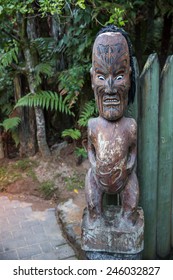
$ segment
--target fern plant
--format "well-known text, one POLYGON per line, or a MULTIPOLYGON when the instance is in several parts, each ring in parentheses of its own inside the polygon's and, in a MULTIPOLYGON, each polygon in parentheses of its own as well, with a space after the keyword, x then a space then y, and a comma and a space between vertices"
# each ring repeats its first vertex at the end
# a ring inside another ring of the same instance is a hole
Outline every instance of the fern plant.
POLYGON ((83 127, 87 126, 88 122, 88 120, 92 117, 96 116, 98 112, 95 102, 95 100, 91 100, 89 101, 85 104, 85 105, 81 114, 80 115, 78 122, 79 126, 83 126, 83 127))
POLYGON ((50 63, 46 63, 45 61, 45 63, 41 62, 42 63, 37 64, 35 68, 35 77, 36 85, 40 85, 42 81, 41 73, 43 75, 45 75, 48 77, 51 77, 53 74, 53 69, 51 64, 50 63))
POLYGON ((19 137, 17 132, 17 128, 21 121, 22 120, 18 117, 11 117, 13 118, 9 118, 5 119, 2 123, 0 123, 1 128, 2 126, 3 128, 7 133, 9 131, 11 134, 12 138, 14 141, 16 146, 18 146, 19 142, 19 137))
POLYGON ((87 157, 87 151, 83 148, 76 147, 75 149, 75 153, 77 157, 82 157, 84 159, 88 158, 87 157))
MULTIPOLYGON (((95 103, 95 100, 91 100, 86 103, 78 121, 79 126, 81 126, 86 127, 88 122, 89 118, 96 116, 98 111, 97 110, 95 103)), ((75 128, 76 129, 72 129, 73 128, 69 129, 65 129, 62 133, 62 137, 68 136, 72 138, 74 140, 78 140, 80 139, 82 135, 80 130, 75 128)), ((78 153, 85 153, 82 148, 81 151, 79 147, 78 153)))
POLYGON ((66 94, 66 100, 70 107, 75 104, 77 104, 78 98, 80 93, 81 93, 85 80, 85 75, 86 71, 85 67, 81 66, 74 66, 74 67, 67 70, 65 70, 60 73, 58 81, 59 81, 59 89, 62 94, 66 94))
POLYGON ((68 136, 72 138, 73 140, 77 140, 81 138, 81 134, 80 130, 76 129, 65 129, 62 133, 62 137, 64 137, 68 136))
POLYGON ((0 122, 0 126, 1 126, 5 129, 6 133, 7 131, 16 129, 21 121, 22 120, 18 117, 15 117, 6 119, 1 123, 0 122))
POLYGON ((47 37, 46 38, 40 37, 41 38, 37 38, 31 42, 31 45, 32 47, 37 49, 41 62, 50 62, 51 59, 54 54, 55 46, 56 42, 53 38, 47 37))
POLYGON ((0 66, 1 70, 6 67, 9 66, 14 60, 17 64, 18 62, 18 47, 16 42, 14 41, 12 41, 11 44, 9 44, 7 48, 2 51, 1 49, 0 58, 1 58, 0 61, 0 66))
POLYGON ((63 99, 62 95, 58 95, 56 92, 48 91, 40 91, 35 94, 30 93, 19 99, 16 105, 15 104, 15 108, 20 106, 39 107, 40 107, 47 110, 49 109, 52 110, 57 110, 60 112, 65 113, 71 115, 73 115, 73 113, 70 109, 68 105, 66 103, 66 99, 63 100, 63 99))

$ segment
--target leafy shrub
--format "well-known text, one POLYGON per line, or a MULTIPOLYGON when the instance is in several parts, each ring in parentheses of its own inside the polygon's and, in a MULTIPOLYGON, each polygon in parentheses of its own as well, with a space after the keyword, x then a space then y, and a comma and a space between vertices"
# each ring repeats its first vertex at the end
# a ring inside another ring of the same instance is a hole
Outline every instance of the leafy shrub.
POLYGON ((55 190, 54 186, 54 182, 52 181, 44 181, 46 182, 42 182, 40 185, 40 187, 39 187, 45 198, 48 199, 50 198, 55 190))
POLYGON ((76 129, 65 129, 62 133, 62 137, 64 137, 68 136, 72 138, 73 140, 77 140, 80 139, 81 135, 81 134, 80 130, 76 129))

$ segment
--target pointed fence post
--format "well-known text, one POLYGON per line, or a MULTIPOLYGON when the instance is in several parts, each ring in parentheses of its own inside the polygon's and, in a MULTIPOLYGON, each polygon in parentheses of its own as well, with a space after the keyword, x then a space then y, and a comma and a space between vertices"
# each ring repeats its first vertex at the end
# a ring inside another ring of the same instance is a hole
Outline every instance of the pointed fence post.
POLYGON ((171 214, 172 200, 173 178, 173 56, 169 56, 167 59, 161 75, 160 101, 159 112, 159 149, 158 180, 158 201, 157 224, 157 254, 161 257, 166 257, 170 253, 171 245, 171 214))
POLYGON ((157 214, 157 177, 158 155, 158 116, 159 94, 159 64, 157 54, 153 54, 149 56, 142 73, 140 77, 140 99, 138 123, 139 128, 138 145, 138 174, 141 197, 141 205, 144 210, 145 227, 144 232, 144 259, 155 259, 156 251, 156 236, 157 214))

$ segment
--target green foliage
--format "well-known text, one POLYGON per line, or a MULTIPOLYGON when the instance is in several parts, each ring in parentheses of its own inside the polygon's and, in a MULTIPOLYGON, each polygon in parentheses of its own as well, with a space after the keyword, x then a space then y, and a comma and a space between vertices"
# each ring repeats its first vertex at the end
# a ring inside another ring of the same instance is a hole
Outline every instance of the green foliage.
POLYGON ((64 177, 65 184, 68 190, 71 191, 72 191, 72 190, 76 192, 78 189, 82 189, 84 185, 84 181, 83 178, 80 178, 79 175, 74 172, 73 174, 68 177, 64 177))
MULTIPOLYGON (((86 127, 89 119, 92 117, 95 117, 98 113, 95 103, 95 100, 91 100, 86 103, 82 112, 79 118, 78 123, 81 126, 86 127)), ((81 132, 79 129, 74 129, 70 128, 72 129, 65 129, 62 133, 62 137, 66 137, 66 136, 70 137, 74 140, 78 140, 82 137, 81 132)), ((84 149, 82 148, 76 148, 76 154, 78 154, 78 156, 83 156, 81 157, 86 158, 87 155, 84 149)))
POLYGON ((1 111, 2 115, 6 115, 4 116, 8 115, 6 116, 10 115, 11 111, 12 113, 12 108, 13 108, 11 103, 10 102, 6 103, 4 102, 3 104, 3 99, 5 99, 2 95, 2 100, 0 96, 0 99, 1 111), (1 103, 2 101, 2 105, 1 103))
POLYGON ((54 182, 52 181, 45 181, 41 183, 39 189, 40 187, 41 192, 43 193, 45 198, 48 199, 50 198, 55 190, 54 186, 54 182))
POLYGON ((121 27, 125 25, 125 23, 129 22, 123 18, 125 14, 125 10, 119 8, 115 8, 114 11, 114 13, 110 16, 109 21, 106 22, 105 25, 109 24, 113 24, 119 27, 121 27))
POLYGON ((74 67, 67 70, 62 71, 59 76, 59 89, 64 91, 64 93, 72 94, 76 92, 80 93, 82 88, 84 84, 84 76, 86 69, 82 66, 74 66, 74 67))
MULTIPOLYGON (((76 66, 88 65, 86 63, 90 63, 91 53, 91 47, 95 33, 94 34, 95 28, 90 26, 92 21, 92 9, 89 5, 88 8, 83 10, 81 9, 77 9, 71 10, 70 15, 69 13, 69 18, 71 21, 71 25, 69 25, 65 31, 63 36, 59 42, 57 46, 57 49, 63 53, 66 57, 68 60, 69 64, 69 68, 76 66)), ((68 12, 67 15, 68 17, 68 12)))
POLYGON ((51 77, 52 73, 53 75, 52 70, 52 68, 50 64, 48 63, 39 63, 41 64, 37 64, 35 68, 35 70, 38 76, 40 73, 45 74, 49 77, 51 77))
POLYGON ((168 14, 169 17, 172 13, 173 15, 173 4, 172 0, 162 1, 164 0, 158 0, 157 3, 158 8, 159 6, 159 10, 162 15, 167 14, 168 14))
POLYGON ((55 14, 60 14, 63 7, 65 3, 65 1, 63 0, 40 0, 38 1, 40 6, 39 12, 40 11, 42 15, 42 16, 46 16, 48 14, 54 15, 55 14))
POLYGON ((74 140, 76 140, 80 139, 81 135, 81 134, 80 130, 76 129, 65 129, 62 133, 62 137, 66 137, 66 136, 70 137, 74 140))
POLYGON ((76 147, 75 149, 75 153, 77 157, 82 157, 84 159, 88 158, 87 157, 87 151, 83 148, 76 147))
POLYGON ((79 118, 78 123, 80 126, 85 126, 83 127, 87 126, 88 122, 88 121, 91 117, 95 117, 98 113, 97 106, 96 108, 95 100, 91 100, 87 102, 84 107, 82 113, 81 113, 79 118))
POLYGON ((12 139, 14 140, 16 147, 18 146, 20 142, 19 135, 17 131, 18 130, 12 130, 11 133, 12 139))
POLYGON ((78 5, 81 9, 85 9, 85 1, 83 0, 71 1, 73 0, 68 1, 62 0, 36 0, 38 1, 32 0, 19 1, 17 0, 0 0, 0 13, 1 15, 4 11, 5 10, 9 15, 13 15, 15 12, 20 11, 20 13, 24 15, 26 14, 30 14, 34 13, 33 3, 36 2, 39 7, 39 15, 40 13, 42 17, 46 16, 49 14, 53 15, 56 14, 61 14, 63 8, 65 4, 68 5, 72 3, 74 5, 78 5))
POLYGON ((6 132, 10 131, 11 133, 12 139, 14 140, 16 147, 17 147, 20 141, 19 142, 19 137, 17 132, 17 128, 19 125, 21 121, 22 120, 18 117, 11 117, 13 118, 9 118, 5 119, 1 124, 0 122, 0 126, 2 126, 6 132))
POLYGON ((35 70, 35 78, 36 84, 37 86, 41 84, 42 80, 42 75, 44 75, 48 77, 51 77, 53 75, 53 71, 52 67, 50 63, 40 63, 36 65, 35 70))
POLYGON ((2 69, 4 70, 0 72, 0 117, 1 121, 0 125, 7 133, 7 131, 11 133, 12 138, 14 141, 16 146, 18 146, 19 142, 19 136, 17 130, 18 126, 20 123, 20 118, 16 117, 9 117, 13 110, 14 105, 13 104, 12 99, 13 101, 13 89, 12 78, 13 77, 9 76, 9 72, 5 69, 2 69))
POLYGON ((0 191, 4 191, 6 187, 10 184, 15 182, 16 181, 21 178, 21 171, 19 172, 15 170, 17 169, 13 169, 13 167, 9 165, 6 164, 5 168, 4 166, 1 166, 0 169, 0 191))
POLYGON ((16 129, 20 123, 21 121, 22 120, 18 117, 14 117, 6 119, 1 123, 0 122, 0 126, 2 126, 5 130, 6 132, 10 130, 11 130, 11 131, 16 129))
POLYGON ((30 160, 29 158, 23 158, 25 159, 21 159, 17 161, 13 164, 13 167, 18 170, 25 171, 29 169, 33 169, 32 168, 37 166, 37 162, 35 161, 30 160))
POLYGON ((7 47, 2 50, 1 49, 0 58, 0 68, 2 72, 2 69, 8 66, 13 62, 19 63, 18 62, 18 47, 15 41, 13 41, 13 43, 8 45, 8 47, 7 47))
POLYGON ((65 98, 64 101, 62 95, 58 95, 56 92, 48 91, 40 91, 35 94, 30 93, 19 99, 15 107, 16 108, 20 106, 38 107, 38 106, 44 109, 49 110, 47 109, 53 110, 57 110, 60 112, 65 113, 70 115, 74 115, 73 114, 66 103, 66 102, 65 98))
MULTIPOLYGON (((32 2, 33 4, 34 0, 27 0, 23 1, 13 0, 0 0, 0 15, 3 14, 7 14, 11 16, 15 14, 15 13, 20 11, 21 14, 32 13, 33 11, 32 6, 32 2)), ((14 17, 12 20, 14 21, 14 17)))
POLYGON ((43 38, 44 37, 40 37, 33 40, 32 39, 31 45, 32 47, 37 49, 40 59, 40 61, 44 63, 45 62, 51 65, 53 57, 56 52, 56 44, 57 44, 54 38, 49 37, 43 38))
POLYGON ((70 108, 75 104, 77 103, 79 95, 81 94, 82 90, 85 80, 85 74, 86 70, 85 67, 81 66, 77 66, 79 67, 74 67, 67 70, 62 71, 59 76, 59 89, 60 91, 63 95, 66 94, 65 100, 70 108))
MULTIPOLYGON (((37 166, 37 162, 31 160, 27 158, 24 159, 21 159, 16 161, 10 162, 9 163, 5 162, 0 168, 0 191, 5 191, 6 187, 10 184, 13 183, 18 180, 24 178, 26 179, 26 173, 30 178, 32 173, 34 173, 35 174, 33 170, 34 167, 37 166)), ((32 176, 34 180, 36 180, 36 176, 32 176)))
POLYGON ((13 86, 11 77, 9 75, 8 70, 7 72, 4 68, 3 71, 0 72, 0 117, 1 121, 9 116, 13 109, 13 105, 11 102, 11 100, 13 96, 13 86))
POLYGON ((77 5, 82 9, 85 9, 86 8, 85 1, 86 0, 78 0, 76 4, 77 5))
POLYGON ((39 63, 36 65, 34 70, 35 76, 35 85, 38 86, 42 86, 43 81, 45 85, 46 81, 46 84, 49 78, 49 82, 52 78, 54 80, 53 84, 57 83, 57 63, 59 60, 60 53, 59 55, 56 50, 57 41, 53 38, 48 38, 50 37, 45 38, 39 37, 41 38, 35 38, 37 39, 31 41, 31 48, 37 50, 38 55, 39 59, 39 63))

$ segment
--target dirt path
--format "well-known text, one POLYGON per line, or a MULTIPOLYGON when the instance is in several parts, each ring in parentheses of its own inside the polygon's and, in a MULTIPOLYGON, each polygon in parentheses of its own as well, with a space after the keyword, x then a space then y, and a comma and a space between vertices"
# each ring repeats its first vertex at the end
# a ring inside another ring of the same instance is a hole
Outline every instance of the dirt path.
POLYGON ((56 149, 52 151, 52 156, 46 160, 44 160, 38 155, 29 158, 21 159, 14 159, 10 160, 6 159, 0 161, 0 194, 6 195, 10 199, 17 199, 22 201, 31 202, 36 209, 40 210, 52 207, 63 201, 65 201, 70 198, 74 198, 83 193, 84 187, 85 175, 89 166, 87 160, 83 161, 81 165, 77 165, 77 160, 74 153, 74 146, 69 145, 60 151, 56 149))

